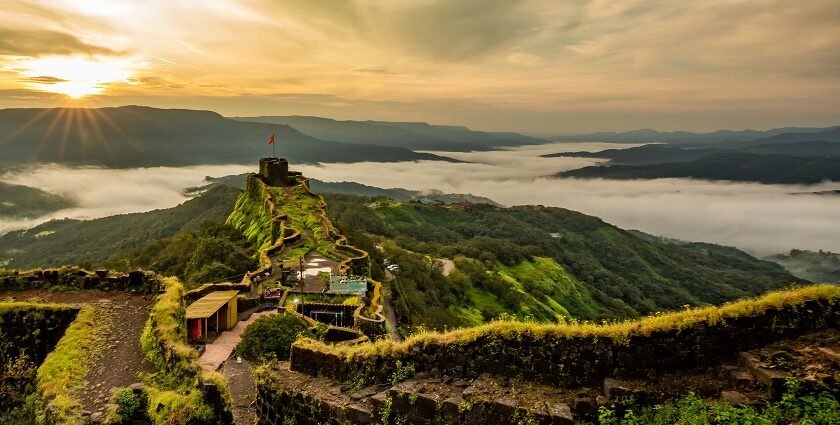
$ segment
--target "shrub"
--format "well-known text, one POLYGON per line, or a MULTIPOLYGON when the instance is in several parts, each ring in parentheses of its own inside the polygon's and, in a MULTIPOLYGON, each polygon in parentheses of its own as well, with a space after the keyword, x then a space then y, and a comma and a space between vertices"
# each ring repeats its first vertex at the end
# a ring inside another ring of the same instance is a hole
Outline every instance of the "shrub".
POLYGON ((113 413, 108 419, 108 423, 114 423, 125 424, 130 423, 135 416, 143 414, 143 409, 147 402, 145 393, 136 394, 131 388, 124 387, 119 389, 112 397, 112 401, 115 406, 113 413))
POLYGON ((282 360, 288 360, 290 353, 290 346, 300 336, 312 337, 314 336, 307 323, 297 316, 287 313, 279 313, 260 317, 245 329, 236 350, 239 355, 252 362, 261 362, 273 359, 282 360))

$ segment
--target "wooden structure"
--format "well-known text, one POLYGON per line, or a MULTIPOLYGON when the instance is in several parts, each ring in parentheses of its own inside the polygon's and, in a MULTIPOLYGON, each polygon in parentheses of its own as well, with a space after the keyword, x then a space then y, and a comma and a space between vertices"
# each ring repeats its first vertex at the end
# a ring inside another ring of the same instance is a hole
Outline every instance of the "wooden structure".
POLYGON ((208 331, 213 329, 217 334, 224 330, 232 329, 238 323, 237 298, 239 291, 216 291, 210 293, 196 301, 187 307, 186 314, 187 323, 190 339, 194 340, 203 339, 207 343, 208 331))

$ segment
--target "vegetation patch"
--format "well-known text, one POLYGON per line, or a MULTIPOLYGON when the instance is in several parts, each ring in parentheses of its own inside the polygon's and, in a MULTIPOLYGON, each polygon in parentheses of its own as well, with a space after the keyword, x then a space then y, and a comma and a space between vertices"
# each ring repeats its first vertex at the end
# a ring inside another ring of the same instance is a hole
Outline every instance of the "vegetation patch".
POLYGON ((314 333, 310 330, 310 326, 304 320, 297 316, 289 313, 282 312, 277 314, 266 315, 258 318, 244 330, 239 344, 236 349, 237 353, 251 362, 260 363, 270 360, 288 360, 290 353, 290 345, 300 337, 314 337, 314 333))
POLYGON ((769 403, 763 407, 747 406, 734 406, 724 401, 705 401, 693 393, 673 402, 637 409, 631 409, 613 404, 600 409, 597 423, 604 425, 660 425, 681 424, 702 425, 719 424, 723 425, 752 424, 772 425, 777 424, 808 424, 833 425, 840 424, 840 404, 834 395, 827 391, 813 392, 804 391, 796 380, 789 380, 786 384, 786 391, 780 401, 769 403))
POLYGON ((42 363, 47 354, 52 351, 76 316, 79 307, 56 304, 42 304, 26 302, 2 302, 0 306, 0 424, 24 424, 33 423, 37 411, 44 407, 37 400, 36 382, 38 365, 42 363))
POLYGON ((37 390, 46 403, 47 414, 53 422, 66 424, 82 424, 82 405, 78 395, 84 390, 84 380, 106 342, 106 333, 112 318, 105 310, 92 307, 84 307, 79 312, 75 320, 68 328, 54 350, 46 358, 38 369, 37 376, 37 390))
POLYGON ((143 269, 152 270, 162 275, 179 277, 190 288, 209 282, 239 281, 246 272, 257 269, 256 253, 242 233, 232 226, 223 224, 203 223, 198 232, 184 231, 169 239, 159 240, 109 261, 104 265, 123 270, 143 269))
MULTIPOLYGON (((184 285, 176 278, 165 278, 164 283, 165 292, 158 297, 158 301, 152 308, 149 319, 141 337, 141 345, 146 356, 155 366, 158 372, 144 376, 144 389, 148 401, 147 416, 154 424, 185 424, 197 421, 213 422, 221 412, 217 412, 205 402, 203 394, 199 386, 202 377, 198 357, 198 352, 187 343, 184 295, 184 285)), ((225 382, 219 380, 220 390, 225 395, 228 391, 225 382)), ((229 412, 229 396, 225 404, 229 412)))

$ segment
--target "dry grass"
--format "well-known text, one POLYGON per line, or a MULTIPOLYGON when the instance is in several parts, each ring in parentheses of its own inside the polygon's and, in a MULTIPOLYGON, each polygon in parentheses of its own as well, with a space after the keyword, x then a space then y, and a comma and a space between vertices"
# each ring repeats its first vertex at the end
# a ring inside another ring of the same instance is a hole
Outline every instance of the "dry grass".
POLYGON ((496 335, 514 339, 519 334, 543 335, 564 338, 609 338, 619 342, 627 342, 632 335, 646 336, 656 332, 673 331, 679 332, 702 323, 713 325, 732 318, 760 315, 768 309, 799 305, 810 300, 826 300, 832 302, 840 301, 840 287, 831 285, 815 285, 805 287, 769 293, 761 297, 729 303, 719 307, 706 307, 653 315, 637 320, 598 324, 588 322, 575 324, 539 324, 510 321, 495 321, 485 325, 459 329, 448 332, 426 332, 414 335, 403 342, 384 340, 350 347, 342 346, 330 346, 314 340, 306 339, 298 341, 296 345, 314 350, 331 353, 347 358, 385 356, 404 354, 415 346, 432 345, 462 344, 471 342, 483 336, 496 335))

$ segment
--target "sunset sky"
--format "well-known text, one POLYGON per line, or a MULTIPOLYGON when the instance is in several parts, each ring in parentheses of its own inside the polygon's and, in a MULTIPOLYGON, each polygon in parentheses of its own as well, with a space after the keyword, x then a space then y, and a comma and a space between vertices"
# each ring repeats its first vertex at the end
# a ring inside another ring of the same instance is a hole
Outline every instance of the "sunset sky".
POLYGON ((214 110, 225 115, 315 115, 341 119, 407 120, 466 125, 476 129, 520 131, 534 133, 567 133, 645 128, 697 130, 767 128, 795 125, 823 126, 840 124, 840 0, 695 0, 675 1, 601 0, 163 0, 159 1, 89 0, 0 0, 0 108, 17 107, 142 105, 214 110))

